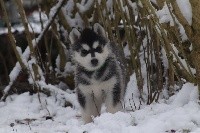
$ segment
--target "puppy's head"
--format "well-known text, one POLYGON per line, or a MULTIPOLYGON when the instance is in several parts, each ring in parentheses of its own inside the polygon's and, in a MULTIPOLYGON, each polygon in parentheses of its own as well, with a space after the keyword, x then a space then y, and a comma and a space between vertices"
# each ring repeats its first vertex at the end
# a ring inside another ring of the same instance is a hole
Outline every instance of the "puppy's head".
POLYGON ((73 29, 69 36, 70 40, 72 44, 73 53, 73 57, 74 61, 89 71, 93 71, 97 70, 103 66, 105 62, 109 55, 108 41, 106 34, 103 28, 99 24, 95 24, 93 28, 93 30, 88 28, 84 29, 81 33, 76 29, 73 29))

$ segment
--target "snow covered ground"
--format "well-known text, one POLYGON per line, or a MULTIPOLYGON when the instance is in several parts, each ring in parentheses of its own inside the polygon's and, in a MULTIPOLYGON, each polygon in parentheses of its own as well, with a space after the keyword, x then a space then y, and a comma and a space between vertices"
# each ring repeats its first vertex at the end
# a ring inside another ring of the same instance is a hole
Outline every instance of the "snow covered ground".
MULTIPOLYGON (((74 133, 118 133, 185 133, 196 133, 200 132, 200 107, 198 103, 198 92, 197 87, 190 83, 186 83, 178 93, 167 100, 160 100, 160 103, 154 103, 150 105, 142 106, 140 110, 119 112, 112 114, 104 112, 101 116, 94 118, 94 123, 84 124, 80 117, 80 113, 78 107, 75 108, 71 107, 64 107, 64 100, 58 99, 54 96, 47 97, 43 94, 40 94, 40 102, 37 94, 31 95, 24 93, 20 95, 13 95, 8 97, 5 102, 0 102, 0 133, 67 133, 65 132, 74 133)), ((134 86, 129 84, 128 88, 134 86)), ((76 95, 72 93, 71 95, 76 95)))

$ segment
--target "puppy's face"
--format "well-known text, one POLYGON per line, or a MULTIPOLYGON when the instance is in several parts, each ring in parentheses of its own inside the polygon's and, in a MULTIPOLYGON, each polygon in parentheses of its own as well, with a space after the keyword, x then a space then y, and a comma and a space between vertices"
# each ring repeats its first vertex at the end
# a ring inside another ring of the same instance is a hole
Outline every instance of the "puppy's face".
POLYGON ((110 53, 108 43, 109 45, 108 40, 106 34, 102 26, 97 23, 95 25, 94 23, 93 29, 85 28, 81 33, 76 29, 75 28, 70 32, 69 37, 70 40, 72 45, 73 53, 73 58, 75 62, 83 67, 87 70, 90 71, 94 71, 98 69, 103 66, 110 53))
POLYGON ((100 68, 105 62, 109 55, 109 50, 107 45, 106 44, 102 44, 102 41, 98 40, 93 41, 95 42, 90 42, 89 45, 86 41, 85 43, 80 43, 80 48, 76 50, 75 49, 74 55, 74 59, 79 65, 83 66, 86 70, 90 71, 94 71, 100 68))

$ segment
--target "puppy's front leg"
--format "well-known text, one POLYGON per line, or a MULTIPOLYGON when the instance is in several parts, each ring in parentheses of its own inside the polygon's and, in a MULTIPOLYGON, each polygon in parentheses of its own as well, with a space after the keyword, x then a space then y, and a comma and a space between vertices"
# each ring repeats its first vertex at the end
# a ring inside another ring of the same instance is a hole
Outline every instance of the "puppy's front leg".
POLYGON ((100 113, 101 106, 101 102, 97 100, 96 101, 93 94, 84 94, 80 91, 78 91, 78 100, 81 106, 81 113, 82 119, 83 119, 85 123, 89 123, 93 121, 92 118, 98 116, 100 113))
POLYGON ((120 86, 119 84, 115 84, 114 88, 108 91, 106 96, 105 105, 106 103, 106 108, 107 112, 114 113, 118 112, 118 111, 122 110, 121 97, 122 89, 121 91, 120 86))

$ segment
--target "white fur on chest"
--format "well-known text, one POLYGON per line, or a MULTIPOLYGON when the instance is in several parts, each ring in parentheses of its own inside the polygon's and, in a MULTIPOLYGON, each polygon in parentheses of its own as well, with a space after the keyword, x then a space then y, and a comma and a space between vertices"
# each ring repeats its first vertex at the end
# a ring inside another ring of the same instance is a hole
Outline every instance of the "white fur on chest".
POLYGON ((86 85, 80 84, 78 86, 82 93, 86 95, 90 94, 94 94, 95 97, 101 97, 102 95, 102 91, 107 92, 107 91, 111 91, 114 87, 117 82, 117 81, 116 77, 113 77, 108 80, 106 81, 101 81, 93 79, 89 80, 91 81, 91 84, 90 85, 86 85))

